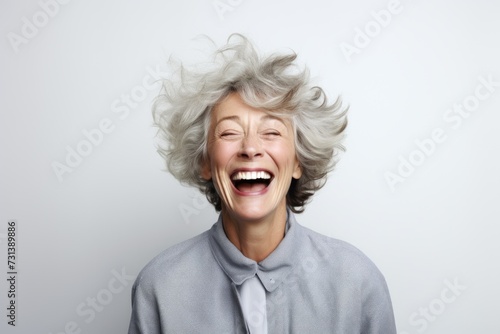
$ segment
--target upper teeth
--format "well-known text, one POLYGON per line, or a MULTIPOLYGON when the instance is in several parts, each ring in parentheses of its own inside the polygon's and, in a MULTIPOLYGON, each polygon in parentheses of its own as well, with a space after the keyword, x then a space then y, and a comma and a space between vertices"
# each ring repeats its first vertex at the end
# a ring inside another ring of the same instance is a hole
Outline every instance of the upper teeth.
POLYGON ((244 180, 265 179, 270 179, 271 175, 268 173, 264 171, 251 171, 243 172, 245 171, 242 171, 235 173, 232 178, 232 180, 244 180))

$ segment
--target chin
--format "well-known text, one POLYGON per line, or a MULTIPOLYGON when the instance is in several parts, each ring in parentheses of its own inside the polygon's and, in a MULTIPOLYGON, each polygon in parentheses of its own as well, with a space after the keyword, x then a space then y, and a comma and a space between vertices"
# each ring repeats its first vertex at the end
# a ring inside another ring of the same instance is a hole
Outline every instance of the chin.
POLYGON ((249 201, 243 201, 247 203, 242 203, 241 200, 237 202, 233 202, 232 206, 223 205, 223 211, 225 210, 227 214, 228 214, 236 219, 244 221, 256 221, 261 220, 274 215, 281 212, 286 212, 286 203, 284 200, 276 205, 272 205, 271 201, 265 198, 255 199, 255 198, 249 201))

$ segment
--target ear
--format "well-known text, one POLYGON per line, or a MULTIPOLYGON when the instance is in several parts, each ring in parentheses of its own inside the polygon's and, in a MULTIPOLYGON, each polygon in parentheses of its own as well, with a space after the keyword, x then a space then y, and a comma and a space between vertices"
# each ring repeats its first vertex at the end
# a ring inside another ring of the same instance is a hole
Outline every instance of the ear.
POLYGON ((207 158, 203 158, 202 163, 201 161, 200 175, 204 180, 208 181, 212 179, 211 167, 210 160, 207 158))
POLYGON ((294 170, 292 174, 292 177, 295 179, 300 179, 300 178, 302 175, 302 168, 298 161, 297 157, 295 160, 295 165, 294 170))

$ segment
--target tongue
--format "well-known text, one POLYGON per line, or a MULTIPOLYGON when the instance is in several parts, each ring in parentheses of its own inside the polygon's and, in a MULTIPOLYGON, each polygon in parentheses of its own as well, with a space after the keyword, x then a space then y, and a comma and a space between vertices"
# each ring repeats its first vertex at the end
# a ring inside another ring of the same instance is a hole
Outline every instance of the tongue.
POLYGON ((238 190, 242 192, 258 192, 266 188, 266 184, 264 183, 257 183, 241 182, 237 187, 238 190))

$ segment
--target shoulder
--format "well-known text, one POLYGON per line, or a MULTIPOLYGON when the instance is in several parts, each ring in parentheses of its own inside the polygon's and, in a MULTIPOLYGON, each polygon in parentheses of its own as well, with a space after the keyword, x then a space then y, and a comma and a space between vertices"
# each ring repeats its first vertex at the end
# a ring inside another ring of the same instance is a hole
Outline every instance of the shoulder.
POLYGON ((349 279, 352 283, 356 282, 363 285, 376 285, 385 289, 386 284, 385 279, 380 271, 371 259, 359 249, 353 245, 345 241, 334 238, 321 234, 301 225, 299 225, 305 238, 305 249, 308 254, 322 262, 322 264, 328 267, 337 278, 344 278, 349 279))
MULTIPOLYGON (((310 257, 318 259, 316 272, 324 275, 317 275, 323 287, 331 286, 332 291, 340 292, 344 296, 350 296, 346 304, 351 303, 362 306, 363 317, 371 318, 370 322, 379 324, 383 323, 392 328, 394 321, 390 293, 384 276, 372 260, 359 249, 347 242, 320 234, 305 227, 301 226, 305 237, 306 251, 310 257)), ((380 332, 392 333, 392 330, 380 332)))
POLYGON ((170 247, 160 253, 156 256, 140 271, 134 284, 134 288, 140 285, 149 287, 153 287, 166 281, 173 276, 178 277, 179 272, 193 272, 202 263, 207 255, 211 256, 210 246, 208 241, 209 231, 205 232, 170 247))

